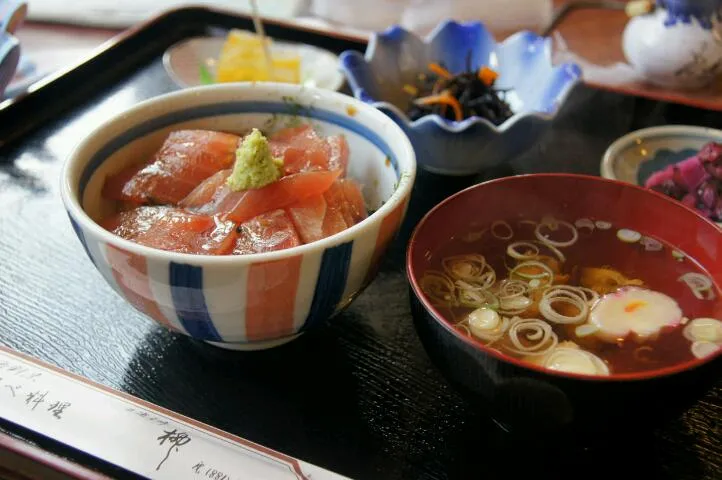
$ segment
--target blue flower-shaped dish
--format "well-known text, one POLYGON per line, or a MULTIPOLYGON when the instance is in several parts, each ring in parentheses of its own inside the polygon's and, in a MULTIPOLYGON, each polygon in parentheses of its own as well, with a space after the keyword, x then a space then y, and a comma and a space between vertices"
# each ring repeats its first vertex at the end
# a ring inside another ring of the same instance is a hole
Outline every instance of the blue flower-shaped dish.
POLYGON ((468 175, 478 173, 522 153, 536 143, 557 112, 574 85, 580 80, 582 70, 575 64, 553 65, 551 59, 551 40, 527 31, 519 32, 498 44, 491 33, 480 22, 464 23, 447 21, 438 25, 425 40, 398 26, 372 36, 365 54, 348 50, 340 56, 341 66, 356 98, 376 106, 402 127, 415 147, 418 165, 429 171, 447 175, 468 175), (466 69, 467 55, 474 70, 486 65, 500 74, 495 86, 500 89, 509 89, 505 96, 515 114, 498 127, 483 117, 471 117, 459 122, 445 119, 438 115, 428 115, 412 122, 405 112, 412 97, 402 89, 404 84, 414 84, 418 74, 426 71, 430 62, 442 63, 451 73, 460 73, 466 69))

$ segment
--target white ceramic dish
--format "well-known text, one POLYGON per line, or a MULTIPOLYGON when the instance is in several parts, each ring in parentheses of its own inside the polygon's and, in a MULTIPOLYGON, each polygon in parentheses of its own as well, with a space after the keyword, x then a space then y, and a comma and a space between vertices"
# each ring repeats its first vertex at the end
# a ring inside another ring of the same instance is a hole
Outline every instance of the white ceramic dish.
POLYGON ((695 126, 675 125, 670 125, 643 129, 632 132, 618 139, 608 147, 603 157, 601 165, 601 175, 606 178, 620 180, 639 185, 643 185, 649 174, 662 169, 668 165, 685 159, 697 152, 700 148, 711 141, 722 142, 722 130, 695 126))
POLYGON ((643 129, 632 132, 618 139, 608 147, 602 159, 601 166, 601 174, 604 178, 619 180, 643 186, 647 178, 653 173, 663 169, 669 165, 683 160, 695 154, 706 144, 712 141, 722 142, 722 130, 704 127, 680 125, 670 125, 643 129))
MULTIPOLYGON (((202 85, 201 72, 201 65, 205 67, 211 75, 215 75, 216 62, 218 58, 225 39, 224 37, 195 37, 178 43, 168 49, 163 58, 163 64, 168 74, 179 87, 184 88, 202 85)), ((331 52, 311 45, 274 41, 273 51, 279 51, 297 53, 301 58, 301 77, 303 86, 316 87, 331 90, 339 90, 343 84, 344 78, 338 63, 338 57, 331 52)))

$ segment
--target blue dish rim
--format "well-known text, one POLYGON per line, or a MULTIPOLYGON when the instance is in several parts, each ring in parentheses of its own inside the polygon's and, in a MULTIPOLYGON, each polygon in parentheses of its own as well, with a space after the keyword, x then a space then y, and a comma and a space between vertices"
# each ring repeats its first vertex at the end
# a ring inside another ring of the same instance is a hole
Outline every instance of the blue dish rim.
MULTIPOLYGON (((348 50, 339 55, 340 65, 355 98, 383 111, 391 113, 403 122, 405 126, 416 129, 431 122, 448 132, 459 133, 477 124, 486 126, 494 132, 501 133, 511 128, 522 119, 530 117, 545 121, 549 121, 554 118, 576 85, 582 81, 582 69, 577 63, 566 62, 555 66, 566 70, 569 80, 564 90, 558 98, 553 112, 532 111, 523 113, 517 113, 498 126, 494 124, 486 118, 474 116, 461 121, 449 120, 435 114, 425 116, 416 120, 411 121, 407 114, 397 107, 389 102, 383 101, 377 101, 370 97, 349 72, 348 63, 352 57, 358 58, 359 52, 348 50)), ((465 28, 479 28, 487 30, 485 24, 479 21, 463 22, 457 22, 453 20, 446 20, 438 24, 430 33, 423 37, 418 36, 399 25, 393 25, 386 29, 371 35, 363 57, 366 62, 370 61, 373 56, 379 38, 397 36, 403 34, 415 35, 426 44, 430 44, 439 33, 450 25, 455 25, 465 28)), ((521 30, 508 37, 501 42, 494 40, 496 45, 502 45, 524 36, 530 37, 537 41, 543 41, 546 45, 551 39, 540 36, 530 30, 521 30)))

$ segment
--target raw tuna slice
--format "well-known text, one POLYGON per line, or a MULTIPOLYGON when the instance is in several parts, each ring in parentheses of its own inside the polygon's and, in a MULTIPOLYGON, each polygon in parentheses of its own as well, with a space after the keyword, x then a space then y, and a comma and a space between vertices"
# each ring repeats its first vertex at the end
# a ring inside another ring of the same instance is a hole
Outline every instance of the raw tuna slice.
POLYGON ((139 204, 173 204, 179 202, 204 180, 220 170, 232 167, 240 138, 235 135, 219 132, 200 130, 182 130, 173 132, 169 135, 160 149, 149 163, 141 166, 135 165, 107 178, 103 190, 104 197, 112 200, 129 201, 139 204))
POLYGON ((303 242, 307 243, 318 240, 342 231, 364 219, 367 215, 362 195, 357 183, 352 180, 342 179, 334 182, 326 192, 295 203, 287 208, 288 212, 303 242))
POLYGON ((323 233, 325 237, 341 232, 350 226, 345 219, 347 211, 347 203, 340 183, 337 180, 323 195, 326 201, 327 205, 326 215, 323 224, 323 233))
POLYGON ((293 247, 302 244, 291 220, 284 210, 279 209, 274 211, 262 214, 240 225, 238 229, 238 237, 232 254, 248 254, 275 251, 293 247))
POLYGON ((296 202, 326 191, 338 176, 340 172, 336 171, 314 171, 312 172, 303 172, 286 176, 271 184, 259 189, 251 189, 239 192, 232 192, 225 185, 217 192, 213 207, 215 213, 224 214, 226 218, 240 223, 255 217, 260 214, 288 206, 296 202))
POLYGON ((269 141, 272 154, 277 157, 284 157, 284 170, 287 175, 303 171, 324 170, 341 170, 341 176, 345 176, 349 153, 349 149, 345 137, 341 135, 324 138, 319 137, 310 125, 284 129, 271 136, 269 141))
POLYGON ((212 202, 217 191, 224 186, 226 180, 231 173, 232 169, 226 169, 220 171, 204 180, 189 194, 185 198, 179 202, 179 206, 192 209, 202 207, 212 202))
POLYGON ((236 239, 236 231, 234 222, 220 220, 211 216, 199 215, 171 207, 161 206, 142 206, 132 210, 122 212, 106 219, 102 222, 102 226, 117 235, 142 245, 160 249, 185 253, 222 255, 231 253, 236 239))
POLYGON ((334 136, 326 137, 326 141, 329 145, 329 153, 328 170, 341 170, 341 177, 345 177, 346 175, 349 156, 349 147, 345 135, 338 135, 334 136))
POLYGON ((309 243, 320 239, 324 237, 323 225, 326 214, 327 204, 323 194, 318 194, 296 203, 288 207, 288 212, 298 232, 301 239, 304 243, 309 243))
POLYGON ((350 218, 351 218, 350 225, 358 223, 368 217, 368 214, 360 185, 352 179, 343 179, 339 181, 343 188, 345 198, 348 203, 348 207, 350 218))

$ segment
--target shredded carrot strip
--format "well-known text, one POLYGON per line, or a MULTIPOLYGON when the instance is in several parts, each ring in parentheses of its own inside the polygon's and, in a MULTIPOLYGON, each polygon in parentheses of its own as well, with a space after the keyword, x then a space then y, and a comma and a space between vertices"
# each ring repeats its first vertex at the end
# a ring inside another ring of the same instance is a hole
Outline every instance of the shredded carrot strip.
POLYGON ((450 72, 441 66, 437 63, 428 63, 428 69, 434 73, 440 76, 449 79, 447 78, 452 78, 452 76, 450 72))
POLYGON ((498 73, 485 66, 478 70, 478 77, 486 86, 491 86, 498 77, 499 75, 498 73))
POLYGON ((416 102, 417 103, 425 105, 435 104, 436 103, 450 106, 454 111, 456 121, 461 121, 463 118, 463 111, 461 106, 457 99, 451 95, 447 93, 448 94, 442 94, 429 96, 417 99, 416 102))

